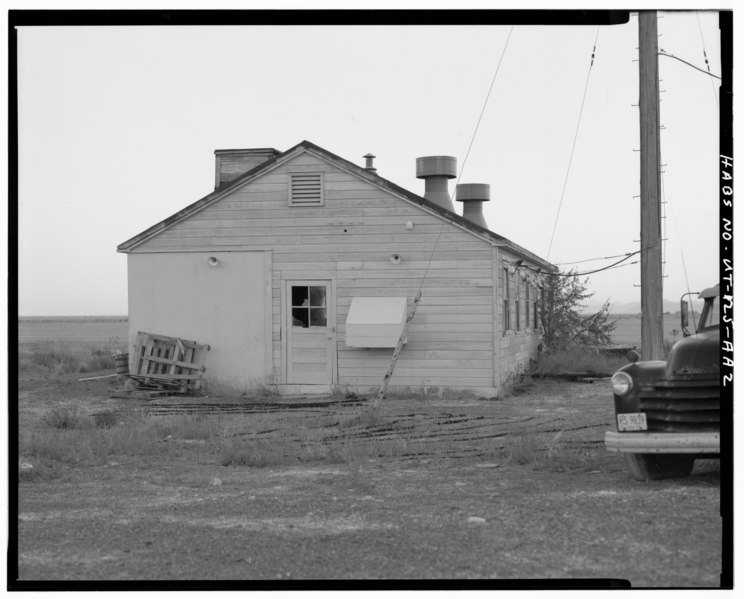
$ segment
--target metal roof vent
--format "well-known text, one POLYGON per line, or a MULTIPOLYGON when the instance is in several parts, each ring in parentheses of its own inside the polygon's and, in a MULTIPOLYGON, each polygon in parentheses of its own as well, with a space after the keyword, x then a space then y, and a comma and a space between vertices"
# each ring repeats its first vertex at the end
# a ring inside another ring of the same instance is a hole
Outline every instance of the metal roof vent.
POLYGON ((455 178, 457 171, 457 161, 455 157, 447 156, 429 156, 416 158, 416 177, 421 178, 425 180, 425 189, 424 198, 452 212, 455 212, 448 190, 448 179, 455 178))
POLYGON ((488 229, 483 212, 483 203, 490 200, 490 184, 469 183, 471 184, 458 184, 456 187, 456 200, 463 203, 463 217, 484 228, 488 229))
POLYGON ((376 157, 370 153, 367 154, 363 156, 366 161, 366 162, 364 169, 372 172, 376 172, 378 170, 374 167, 373 162, 376 157))

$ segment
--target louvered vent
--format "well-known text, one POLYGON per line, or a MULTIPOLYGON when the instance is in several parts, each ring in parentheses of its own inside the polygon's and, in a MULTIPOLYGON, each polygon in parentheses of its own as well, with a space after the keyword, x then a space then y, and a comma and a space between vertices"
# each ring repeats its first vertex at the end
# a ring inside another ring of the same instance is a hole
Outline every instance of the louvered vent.
POLYGON ((300 174, 292 174, 290 184, 290 205, 295 206, 318 206, 323 205, 323 197, 322 174, 318 173, 304 173, 300 174))

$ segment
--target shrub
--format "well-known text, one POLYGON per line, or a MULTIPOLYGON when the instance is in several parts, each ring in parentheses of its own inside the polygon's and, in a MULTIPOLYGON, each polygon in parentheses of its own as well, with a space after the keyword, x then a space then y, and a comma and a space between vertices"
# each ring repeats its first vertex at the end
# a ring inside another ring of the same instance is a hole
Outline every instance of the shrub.
POLYGON ((77 429, 82 428, 88 424, 87 418, 81 413, 77 407, 73 406, 55 406, 42 414, 42 421, 49 427, 60 429, 77 429))
POLYGON ((539 375, 562 373, 582 373, 598 375, 611 375, 618 369, 628 363, 624 357, 611 357, 604 355, 593 349, 579 346, 572 346, 560 351, 542 353, 532 371, 539 375))

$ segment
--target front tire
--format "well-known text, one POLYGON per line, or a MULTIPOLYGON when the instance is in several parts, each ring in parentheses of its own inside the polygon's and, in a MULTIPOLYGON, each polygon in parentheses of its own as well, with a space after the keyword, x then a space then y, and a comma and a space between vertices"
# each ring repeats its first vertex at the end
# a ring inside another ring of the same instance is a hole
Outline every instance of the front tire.
POLYGON ((666 479, 667 478, 679 478, 689 476, 694 466, 695 458, 680 454, 630 454, 625 454, 626 466, 634 479, 641 481, 666 479))

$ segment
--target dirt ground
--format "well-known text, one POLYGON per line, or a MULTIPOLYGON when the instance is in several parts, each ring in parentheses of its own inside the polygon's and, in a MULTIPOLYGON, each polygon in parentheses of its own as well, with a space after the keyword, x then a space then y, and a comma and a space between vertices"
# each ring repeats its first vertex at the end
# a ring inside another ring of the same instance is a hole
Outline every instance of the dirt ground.
MULTIPOLYGON (((329 434, 349 450, 364 439, 395 439, 403 449, 387 455, 349 453, 350 459, 263 466, 221 466, 217 439, 163 439, 170 451, 147 457, 116 456, 98 465, 70 465, 56 478, 21 479, 18 485, 18 579, 22 581, 157 581, 180 580, 264 582, 338 580, 387 581, 404 579, 448 581, 606 579, 627 581, 634 587, 718 587, 721 571, 720 466, 716 460, 699 461, 689 478, 655 482, 636 482, 625 471, 622 457, 604 451, 603 436, 613 423, 612 401, 606 380, 590 384, 542 380, 514 395, 496 400, 439 397, 385 400, 382 420, 345 429, 341 440, 336 422, 361 410, 358 401, 196 399, 124 400, 110 398, 111 382, 79 383, 73 380, 24 386, 19 401, 21 430, 40 427, 40 416, 54 401, 77 399, 88 412, 121 408, 123 402, 137 401, 153 414, 192 413, 227 416, 237 422, 280 411, 284 421, 326 418, 329 434)), ((264 438, 293 441, 290 432, 281 428, 261 432, 264 438)))

